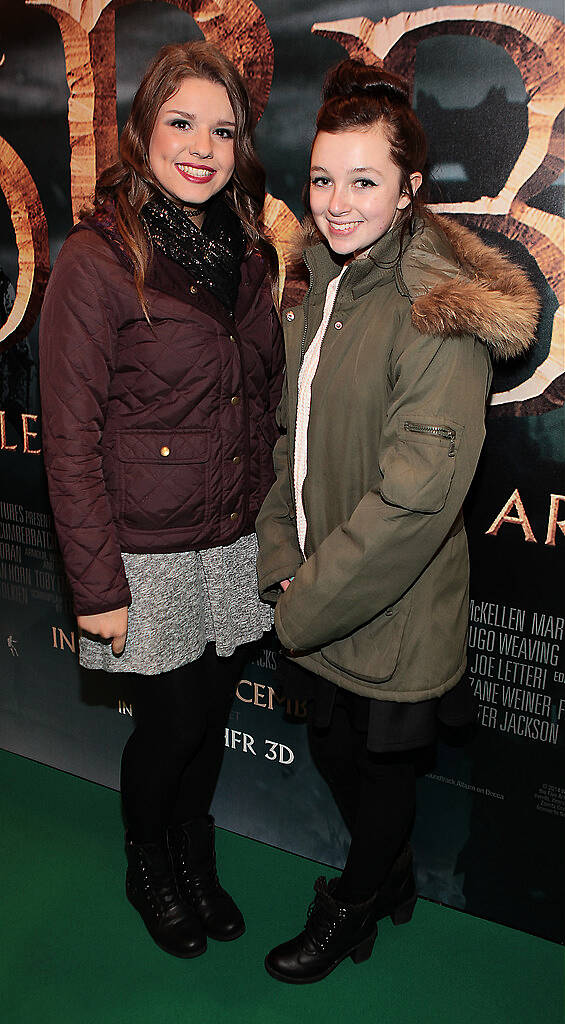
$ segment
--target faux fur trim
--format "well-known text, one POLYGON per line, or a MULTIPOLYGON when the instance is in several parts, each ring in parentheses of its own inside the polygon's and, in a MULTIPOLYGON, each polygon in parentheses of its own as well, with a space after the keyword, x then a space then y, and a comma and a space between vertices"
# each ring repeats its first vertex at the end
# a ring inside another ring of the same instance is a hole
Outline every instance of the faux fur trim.
POLYGON ((430 216, 431 225, 444 234, 461 268, 455 277, 437 284, 424 294, 414 299, 412 310, 412 323, 422 334, 435 334, 447 337, 465 333, 479 336, 487 345, 495 359, 509 359, 524 355, 534 343, 536 326, 541 305, 539 294, 525 272, 497 249, 483 243, 473 231, 446 217, 430 216))
MULTIPOLYGON (((536 327, 541 304, 538 293, 525 272, 495 247, 486 244, 472 231, 450 218, 425 212, 423 231, 408 248, 402 262, 401 279, 407 288, 412 304, 412 323, 421 334, 449 337, 465 334, 477 335, 487 346, 495 360, 515 358, 525 354, 534 345, 536 327)), ((301 259, 303 250, 323 240, 311 217, 306 217, 293 247, 291 259, 301 259)))
POLYGON ((304 261, 304 251, 324 241, 323 237, 316 227, 312 217, 307 214, 293 231, 289 241, 289 244, 285 258, 287 266, 291 267, 294 274, 300 277, 306 272, 304 261))

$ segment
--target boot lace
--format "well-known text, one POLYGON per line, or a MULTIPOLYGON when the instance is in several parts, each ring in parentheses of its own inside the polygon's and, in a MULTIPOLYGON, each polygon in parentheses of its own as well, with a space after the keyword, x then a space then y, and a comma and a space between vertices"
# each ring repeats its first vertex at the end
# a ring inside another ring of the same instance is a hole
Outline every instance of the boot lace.
POLYGON ((308 909, 305 932, 317 948, 323 951, 327 948, 340 925, 347 915, 347 908, 339 905, 332 897, 329 892, 327 882, 324 876, 320 876, 314 884, 315 896, 308 909))
POLYGON ((178 870, 180 878, 187 894, 191 897, 201 896, 222 895, 224 891, 221 886, 218 878, 215 854, 208 863, 200 864, 191 864, 186 839, 183 835, 178 857, 178 870))

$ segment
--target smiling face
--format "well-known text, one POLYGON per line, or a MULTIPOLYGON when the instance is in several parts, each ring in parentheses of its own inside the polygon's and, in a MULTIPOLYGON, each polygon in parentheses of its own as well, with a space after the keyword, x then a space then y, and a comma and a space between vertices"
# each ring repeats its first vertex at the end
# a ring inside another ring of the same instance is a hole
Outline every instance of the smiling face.
MULTIPOLYGON (((389 141, 378 123, 365 130, 350 129, 335 133, 319 132, 313 145, 310 176, 310 207, 317 227, 335 253, 342 256, 363 254, 389 229, 402 210, 410 205, 410 196, 402 190, 402 174, 392 158, 389 141)), ((417 171, 410 178, 414 192, 419 188, 423 177, 417 171)))
POLYGON ((234 171, 234 150, 235 116, 224 86, 206 79, 186 77, 176 92, 159 109, 150 140, 148 153, 151 170, 164 191, 175 200, 191 206, 200 206, 227 184, 234 171))

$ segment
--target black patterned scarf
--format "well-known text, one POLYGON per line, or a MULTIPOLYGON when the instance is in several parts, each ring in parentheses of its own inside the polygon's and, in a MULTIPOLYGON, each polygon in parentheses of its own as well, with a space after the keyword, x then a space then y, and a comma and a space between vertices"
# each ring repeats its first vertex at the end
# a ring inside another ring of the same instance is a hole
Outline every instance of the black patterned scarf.
POLYGON ((143 207, 142 216, 152 241, 166 256, 179 264, 192 275, 195 281, 209 290, 232 312, 235 305, 240 282, 240 267, 246 246, 245 236, 239 219, 221 197, 214 197, 208 205, 202 228, 197 228, 185 212, 164 195, 160 194, 153 198, 143 207))

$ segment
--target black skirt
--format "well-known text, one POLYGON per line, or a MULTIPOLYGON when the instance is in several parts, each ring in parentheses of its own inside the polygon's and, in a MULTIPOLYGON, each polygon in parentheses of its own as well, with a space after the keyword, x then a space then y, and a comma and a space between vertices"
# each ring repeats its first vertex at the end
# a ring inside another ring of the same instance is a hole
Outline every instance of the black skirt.
MULTIPOLYGON (((413 703, 374 699, 352 693, 350 706, 355 729, 367 733, 367 747, 371 752, 380 753, 410 750, 431 745, 435 742, 442 727, 457 730, 469 728, 474 723, 476 712, 475 700, 467 678, 463 677, 455 686, 440 697, 413 703)), ((280 656, 277 677, 285 696, 308 701, 308 714, 313 725, 321 729, 330 727, 338 687, 333 683, 303 668, 291 660, 280 656)))

